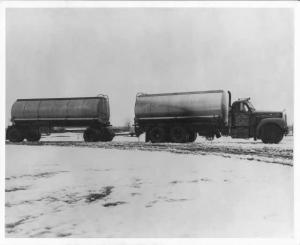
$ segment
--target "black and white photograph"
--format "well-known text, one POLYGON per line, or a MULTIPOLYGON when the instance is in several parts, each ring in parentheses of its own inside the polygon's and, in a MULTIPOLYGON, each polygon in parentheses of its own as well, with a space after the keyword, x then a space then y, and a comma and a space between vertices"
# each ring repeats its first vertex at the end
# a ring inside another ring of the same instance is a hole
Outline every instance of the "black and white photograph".
POLYGON ((5 200, 3 204, 5 213, 5 238, 269 238, 292 239, 294 235, 294 82, 295 35, 294 30, 295 13, 293 7, 161 7, 155 4, 151 7, 71 7, 5 8, 5 15, 5 157, 5 200))

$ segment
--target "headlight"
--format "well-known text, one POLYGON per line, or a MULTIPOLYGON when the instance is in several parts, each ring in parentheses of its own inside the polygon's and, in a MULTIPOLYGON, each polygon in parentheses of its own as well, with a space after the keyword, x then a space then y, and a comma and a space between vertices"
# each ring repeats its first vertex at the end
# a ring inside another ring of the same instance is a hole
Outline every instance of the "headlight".
POLYGON ((285 122, 287 118, 286 114, 286 111, 284 109, 282 112, 282 117, 285 122))

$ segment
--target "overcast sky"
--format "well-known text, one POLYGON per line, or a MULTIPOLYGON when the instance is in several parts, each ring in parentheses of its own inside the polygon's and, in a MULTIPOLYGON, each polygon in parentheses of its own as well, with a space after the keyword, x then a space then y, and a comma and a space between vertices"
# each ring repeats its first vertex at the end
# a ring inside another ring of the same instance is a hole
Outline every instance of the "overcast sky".
POLYGON ((234 100, 241 97, 250 97, 257 110, 287 110, 289 123, 293 121, 293 56, 294 52, 293 33, 293 11, 289 9, 235 9, 209 8, 145 9, 141 8, 113 9, 88 9, 7 9, 6 26, 7 57, 6 64, 6 124, 9 122, 12 103, 18 98, 91 96, 101 93, 109 95, 111 110, 111 122, 117 126, 133 120, 135 96, 137 92, 146 92, 153 93, 218 89, 231 90, 234 100))

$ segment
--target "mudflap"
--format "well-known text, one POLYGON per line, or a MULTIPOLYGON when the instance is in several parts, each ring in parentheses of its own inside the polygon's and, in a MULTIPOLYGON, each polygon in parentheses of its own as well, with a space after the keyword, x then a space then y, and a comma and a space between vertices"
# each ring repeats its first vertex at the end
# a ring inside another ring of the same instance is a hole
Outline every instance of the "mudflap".
POLYGON ((149 142, 150 141, 149 132, 146 132, 145 135, 145 142, 149 142))

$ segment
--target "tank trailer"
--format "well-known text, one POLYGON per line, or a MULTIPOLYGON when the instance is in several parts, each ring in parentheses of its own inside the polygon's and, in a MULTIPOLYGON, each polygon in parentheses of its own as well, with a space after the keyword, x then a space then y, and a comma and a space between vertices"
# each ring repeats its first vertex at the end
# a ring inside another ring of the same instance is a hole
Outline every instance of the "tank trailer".
POLYGON ((257 111, 250 102, 250 98, 240 99, 231 103, 231 95, 230 91, 226 92, 222 90, 176 93, 146 94, 140 93, 136 95, 135 110, 135 131, 137 136, 146 133, 146 142, 149 141, 153 143, 166 142, 173 142, 177 143, 192 142, 196 140, 197 135, 204 136, 208 139, 218 138, 222 135, 229 136, 233 138, 254 138, 254 140, 260 139, 265 143, 279 143, 288 132, 286 116, 285 112, 257 111))
POLYGON ((114 134, 110 127, 111 126, 109 120, 110 116, 109 101, 108 96, 104 95, 99 95, 95 97, 57 98, 29 99, 18 99, 13 105, 11 111, 11 117, 12 125, 7 128, 6 137, 9 141, 16 142, 20 142, 25 139, 28 141, 39 141, 42 133, 49 134, 52 132, 54 127, 86 128, 83 134, 83 137, 86 142, 105 141, 110 141, 114 138, 114 134))

